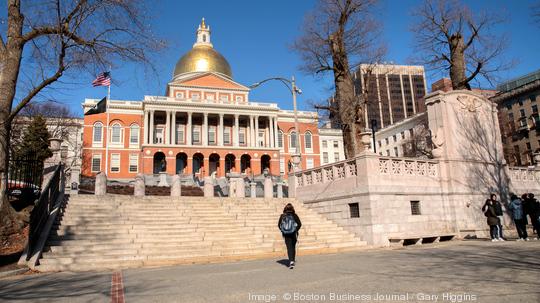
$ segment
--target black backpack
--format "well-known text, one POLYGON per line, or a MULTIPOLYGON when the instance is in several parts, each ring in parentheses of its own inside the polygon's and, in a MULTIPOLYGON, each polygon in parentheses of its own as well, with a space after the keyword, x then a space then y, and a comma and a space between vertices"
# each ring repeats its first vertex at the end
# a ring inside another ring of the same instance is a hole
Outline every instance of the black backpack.
POLYGON ((294 215, 290 213, 286 214, 285 214, 281 221, 280 228, 281 232, 284 234, 294 234, 298 225, 294 218, 294 215))

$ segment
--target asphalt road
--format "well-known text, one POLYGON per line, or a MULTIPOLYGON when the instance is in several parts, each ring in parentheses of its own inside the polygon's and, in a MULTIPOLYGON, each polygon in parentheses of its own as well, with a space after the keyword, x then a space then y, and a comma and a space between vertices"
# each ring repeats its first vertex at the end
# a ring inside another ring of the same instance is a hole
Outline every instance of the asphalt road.
MULTIPOLYGON (((278 260, 261 260, 222 264, 194 265, 159 268, 131 269, 122 271, 125 302, 222 302, 394 302, 540 302, 540 241, 491 243, 486 241, 455 242, 413 247, 395 250, 378 250, 332 255, 323 255, 299 257, 295 270, 290 270, 278 260)), ((0 280, 0 302, 111 302, 111 272, 94 273, 52 273, 5 278, 0 280)))

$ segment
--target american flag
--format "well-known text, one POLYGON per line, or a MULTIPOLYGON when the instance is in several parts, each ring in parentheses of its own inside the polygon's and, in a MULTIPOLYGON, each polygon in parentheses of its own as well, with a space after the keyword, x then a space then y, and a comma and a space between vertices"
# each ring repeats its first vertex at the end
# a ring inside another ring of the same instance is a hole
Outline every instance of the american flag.
POLYGON ((104 72, 100 74, 99 74, 95 80, 93 80, 92 84, 94 87, 97 86, 110 86, 111 81, 110 76, 110 72, 104 72))

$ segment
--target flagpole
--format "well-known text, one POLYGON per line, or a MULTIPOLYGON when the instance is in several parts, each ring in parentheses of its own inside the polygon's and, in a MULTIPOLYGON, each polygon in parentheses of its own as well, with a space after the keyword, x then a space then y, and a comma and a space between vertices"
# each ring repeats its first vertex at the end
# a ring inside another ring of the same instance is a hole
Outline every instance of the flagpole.
MULTIPOLYGON (((111 134, 109 130, 109 125, 110 121, 109 120, 109 112, 110 94, 110 90, 111 84, 109 81, 108 90, 106 104, 106 113, 107 119, 106 117, 107 123, 107 128, 106 126, 107 134, 106 139, 107 137, 106 146, 106 155, 105 168, 106 176, 108 176, 108 170, 109 142, 111 141, 109 137, 111 134)), ((110 73, 110 69, 109 72, 110 73)), ((110 78, 110 74, 109 75, 110 78)))

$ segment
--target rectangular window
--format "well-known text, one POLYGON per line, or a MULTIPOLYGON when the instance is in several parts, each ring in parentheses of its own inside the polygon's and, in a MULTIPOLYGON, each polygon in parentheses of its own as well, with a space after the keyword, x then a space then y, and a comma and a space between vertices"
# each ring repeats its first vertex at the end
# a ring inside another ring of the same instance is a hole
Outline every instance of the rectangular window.
POLYGON ((208 144, 212 145, 216 144, 216 127, 214 126, 209 126, 208 135, 208 144))
POLYGON ((138 171, 138 154, 130 154, 129 159, 129 172, 132 173, 137 173, 138 171))
POLYGON ((259 130, 258 138, 259 146, 262 147, 265 145, 265 131, 263 130, 259 130))
POLYGON ((196 143, 200 143, 201 137, 200 138, 201 130, 201 126, 194 126, 193 129, 193 135, 192 137, 194 145, 196 143))
POLYGON ((98 126, 94 126, 93 133, 93 142, 96 143, 101 143, 102 141, 102 126, 100 125, 96 125, 98 126))
POLYGON ((99 154, 97 155, 93 155, 92 158, 91 172, 100 172, 101 170, 101 155, 99 154))
POLYGON ((239 131, 239 144, 241 145, 245 145, 246 143, 246 139, 245 141, 246 135, 245 137, 246 129, 244 128, 240 128, 239 131))
POLYGON ((397 138, 396 135, 393 135, 393 142, 397 142, 397 138))
POLYGON ((401 139, 405 139, 405 133, 403 130, 401 133, 401 139))
POLYGON ((137 145, 139 142, 139 127, 131 127, 130 130, 130 144, 133 145, 137 145))
POLYGON ((327 148, 328 146, 327 141, 325 140, 322 141, 322 146, 323 148, 327 148))
POLYGON ((389 145, 389 139, 387 138, 385 138, 385 141, 386 145, 389 145))
POLYGON ((323 152, 323 163, 325 164, 329 163, 329 161, 328 152, 323 152))
POLYGON ((111 129, 111 143, 121 143, 121 136, 122 128, 118 126, 113 126, 111 129))
POLYGON ((359 210, 359 203, 349 203, 350 217, 353 218, 358 218, 360 217, 359 210))
POLYGON ((111 166, 110 171, 113 172, 119 172, 120 170, 120 154, 111 154, 111 166))
POLYGON ((279 148, 283 148, 283 134, 280 130, 280 132, 278 132, 278 146, 279 148))
POLYGON ((525 110, 524 109, 520 109, 520 117, 525 117, 526 115, 525 114, 525 110))
POLYGON ((333 146, 334 148, 338 148, 339 144, 338 146, 338 141, 333 141, 333 146))
POLYGON ((220 101, 228 102, 229 100, 229 96, 227 95, 220 95, 220 101))
POLYGON ((198 93, 192 93, 191 96, 192 99, 195 100, 200 100, 200 94, 198 93))
POLYGON ((307 160, 306 158, 306 169, 310 169, 314 167, 314 162, 312 158, 308 158, 307 160))
POLYGON ((537 105, 533 105, 532 108, 532 112, 534 113, 538 113, 538 106, 537 105))
POLYGON ((231 139, 231 128, 229 127, 225 127, 227 128, 224 128, 223 140, 224 144, 231 144, 230 137, 231 139))
POLYGON ((184 144, 185 142, 185 134, 184 136, 185 129, 185 125, 178 125, 177 130, 177 134, 176 138, 177 144, 184 144))
POLYGON ((526 144, 527 148, 527 150, 531 150, 531 145, 528 141, 526 144))
POLYGON ((390 150, 386 150, 386 156, 390 156, 390 150))
POLYGON ((280 158, 280 173, 283 174, 286 172, 285 169, 285 160, 284 158, 280 158))
POLYGON ((381 147, 382 143, 381 145, 381 141, 378 141, 378 146, 381 147))
POLYGON ((530 95, 529 98, 531 102, 536 102, 536 99, 537 95, 530 95))
POLYGON ((159 128, 155 129, 154 139, 154 143, 157 144, 162 144, 163 142, 163 137, 164 129, 162 128, 159 128))
POLYGON ((215 99, 214 94, 207 94, 206 97, 207 100, 214 100, 215 99))
POLYGON ((64 159, 64 162, 66 158, 67 160, 68 152, 68 146, 61 146, 61 152, 60 150, 61 158, 62 159, 64 159))
POLYGON ((421 215, 421 212, 420 201, 410 201, 411 213, 413 215, 421 215))
POLYGON ((338 162, 339 160, 339 152, 335 152, 334 155, 334 162, 338 162))
POLYGON ((394 153, 395 157, 398 157, 398 148, 396 147, 394 147, 394 153))

